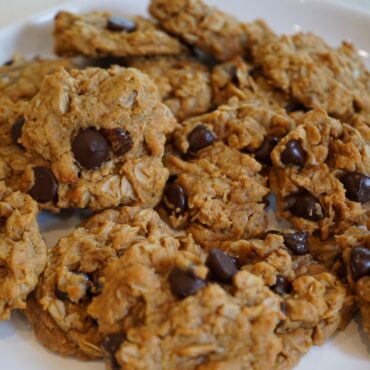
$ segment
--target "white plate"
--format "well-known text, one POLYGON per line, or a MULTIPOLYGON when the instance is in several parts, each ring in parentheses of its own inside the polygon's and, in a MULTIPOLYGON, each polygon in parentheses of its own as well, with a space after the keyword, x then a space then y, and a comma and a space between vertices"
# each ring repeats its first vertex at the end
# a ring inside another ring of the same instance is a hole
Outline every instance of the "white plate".
MULTIPOLYGON (((291 33, 301 30, 312 31, 322 36, 334 46, 344 39, 354 41, 360 50, 362 55, 368 59, 368 51, 370 51, 370 13, 360 12, 328 0, 234 0, 208 0, 209 4, 214 4, 246 21, 259 17, 266 19, 276 32, 291 33)), ((82 0, 69 3, 16 23, 9 27, 0 30, 0 62, 9 59, 15 51, 31 55, 49 55, 52 49, 51 22, 57 10, 64 9, 83 12, 95 9, 109 10, 125 15, 146 14, 147 0, 106 0, 96 1, 82 0)), ((63 358, 47 351, 33 338, 29 325, 20 313, 15 313, 10 322, 0 322, 0 370, 93 370, 104 369, 103 362, 81 362, 76 360, 63 358)), ((298 370, 325 370, 329 369, 342 370, 370 370, 370 341, 361 329, 358 318, 349 325, 345 332, 339 333, 322 347, 313 349, 304 357, 296 368, 298 370)), ((39 219, 48 245, 52 246, 60 236, 67 233, 70 228, 78 224, 79 220, 77 215, 65 212, 62 218, 43 214, 39 219)))

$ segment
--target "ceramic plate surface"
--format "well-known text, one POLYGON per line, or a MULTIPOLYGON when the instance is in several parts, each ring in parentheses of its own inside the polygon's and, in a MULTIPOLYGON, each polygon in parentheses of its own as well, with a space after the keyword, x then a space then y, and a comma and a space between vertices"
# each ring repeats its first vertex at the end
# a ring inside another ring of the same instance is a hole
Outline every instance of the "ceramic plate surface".
MULTIPOLYGON (((208 4, 213 4, 245 21, 252 20, 259 17, 264 18, 277 33, 291 33, 299 31, 312 31, 323 37, 332 45, 338 45, 341 40, 353 41, 359 49, 360 54, 364 57, 369 67, 370 37, 370 13, 361 12, 329 0, 207 0, 208 4)), ((80 1, 76 0, 16 23, 6 28, 0 29, 0 63, 9 59, 15 51, 28 55, 50 55, 52 48, 51 30, 53 17, 58 10, 65 9, 78 12, 84 12, 96 9, 108 10, 114 13, 125 15, 146 14, 147 0, 112 0, 80 1)), ((25 318, 19 313, 14 313, 10 321, 0 323, 0 370, 104 370, 104 362, 81 362, 76 360, 63 358, 49 352, 37 343, 25 318)), ((339 333, 322 347, 314 348, 304 357, 295 369, 299 370, 370 370, 370 341, 361 328, 358 316, 343 332, 339 333)), ((39 221, 47 243, 50 247, 63 235, 79 223, 80 215, 65 211, 62 216, 40 215, 39 221)))

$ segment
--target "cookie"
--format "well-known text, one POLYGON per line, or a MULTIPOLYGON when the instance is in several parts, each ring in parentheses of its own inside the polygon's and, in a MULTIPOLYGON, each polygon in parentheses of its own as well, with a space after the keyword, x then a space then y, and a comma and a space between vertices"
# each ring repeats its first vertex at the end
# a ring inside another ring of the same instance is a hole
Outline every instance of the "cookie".
POLYGON ((118 57, 135 56, 158 55, 176 55, 186 52, 186 48, 176 39, 167 34, 157 27, 157 25, 151 21, 141 17, 125 18, 111 14, 107 12, 93 12, 86 14, 79 15, 64 11, 60 11, 55 17, 54 30, 54 49, 57 55, 64 56, 73 56, 82 55, 90 57, 102 57, 111 56, 118 57))
POLYGON ((151 58, 136 58, 128 60, 128 65, 138 69, 149 76, 157 86, 163 101, 171 110, 176 118, 181 121, 187 118, 205 113, 211 109, 212 99, 212 94, 210 84, 210 76, 209 69, 203 64, 194 59, 187 58, 165 57, 160 56, 151 58))
POLYGON ((20 55, 15 55, 13 59, 6 64, 0 67, 0 89, 2 96, 4 95, 16 102, 21 99, 25 100, 29 100, 37 93, 41 86, 43 79, 46 75, 56 71, 59 67, 63 67, 67 68, 72 66, 71 62, 67 59, 47 60, 49 59, 36 58, 32 60, 28 60, 20 55))
POLYGON ((26 297, 35 289, 39 276, 45 267, 46 259, 46 246, 41 236, 36 219, 38 211, 37 203, 33 201, 31 197, 20 192, 12 192, 1 180, 0 185, 0 281, 1 285, 0 296, 0 320, 10 319, 11 310, 18 309, 24 309, 26 306, 26 297))
POLYGON ((226 60, 238 55, 245 55, 252 45, 270 37, 274 34, 263 21, 259 20, 250 24, 243 24, 233 17, 205 4, 202 0, 152 0, 150 4, 149 10, 152 16, 157 19, 162 27, 170 33, 178 36, 183 39, 186 43, 192 45, 213 56, 220 60, 226 60))
POLYGON ((365 229, 352 227, 343 234, 335 237, 339 244, 343 249, 343 259, 346 267, 347 279, 353 289, 357 303, 361 313, 362 319, 362 324, 366 332, 370 336, 370 256, 370 233, 365 229))
POLYGON ((333 234, 339 234, 352 225, 365 224, 367 217, 370 197, 369 184, 370 159, 368 143, 356 129, 335 119, 330 117, 323 110, 314 110, 305 114, 297 127, 286 135, 273 150, 271 155, 274 165, 270 177, 270 188, 277 194, 279 215, 287 219, 298 229, 312 233, 317 232, 324 240, 333 234))
POLYGON ((284 36, 268 40, 263 43, 256 44, 253 51, 255 62, 262 67, 264 74, 278 87, 308 108, 321 108, 336 117, 347 118, 357 111, 364 110, 368 111, 370 107, 370 96, 368 92, 370 84, 369 73, 357 51, 351 44, 344 43, 337 49, 330 48, 320 37, 310 33, 299 33, 292 36, 284 36))
POLYGON ((26 123, 23 128, 21 141, 23 146, 30 152, 40 156, 47 162, 51 169, 48 186, 39 190, 44 198, 56 199, 55 203, 58 208, 78 207, 96 210, 123 205, 140 205, 150 207, 156 205, 159 201, 169 173, 162 164, 162 159, 166 137, 174 128, 176 122, 171 112, 160 100, 157 89, 148 77, 135 69, 116 67, 107 70, 96 68, 67 71, 63 69, 45 78, 42 88, 29 105, 24 115, 26 123))

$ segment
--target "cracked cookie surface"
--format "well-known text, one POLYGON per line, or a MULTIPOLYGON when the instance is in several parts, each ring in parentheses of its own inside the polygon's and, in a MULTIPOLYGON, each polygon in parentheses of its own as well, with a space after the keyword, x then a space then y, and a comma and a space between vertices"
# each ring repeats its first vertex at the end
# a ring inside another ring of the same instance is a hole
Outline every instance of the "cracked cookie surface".
POLYGON ((166 136, 172 132, 176 122, 171 112, 160 100, 157 89, 148 77, 135 69, 129 68, 114 67, 108 70, 96 68, 67 71, 63 69, 45 78, 43 86, 26 110, 25 119, 21 141, 29 152, 37 154, 47 161, 51 168, 49 192, 55 194, 57 208, 79 207, 97 210, 122 205, 133 205, 154 206, 159 200, 169 172, 163 167, 162 160, 166 136))

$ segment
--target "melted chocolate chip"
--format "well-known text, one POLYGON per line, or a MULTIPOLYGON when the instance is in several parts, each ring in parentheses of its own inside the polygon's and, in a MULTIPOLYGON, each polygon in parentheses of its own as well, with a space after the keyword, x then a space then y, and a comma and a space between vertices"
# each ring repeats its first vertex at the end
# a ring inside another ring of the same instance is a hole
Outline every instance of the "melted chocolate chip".
POLYGON ((365 276, 370 276, 370 249, 366 248, 362 246, 357 246, 351 250, 350 261, 350 266, 352 275, 354 280, 356 281, 361 278, 365 276))
POLYGON ((237 272, 237 268, 235 263, 233 259, 221 250, 217 248, 211 250, 208 256, 206 262, 206 266, 210 269, 211 278, 221 283, 225 283, 226 284, 231 282, 232 278, 237 272))
POLYGON ((111 16, 108 18, 107 25, 107 29, 111 31, 119 31, 132 32, 136 30, 136 23, 132 20, 124 18, 117 16, 111 16))
POLYGON ((303 149, 300 142, 297 140, 291 140, 286 144, 286 148, 285 149, 281 154, 281 161, 286 165, 296 165, 302 168, 305 164, 307 156, 306 152, 303 149))
POLYGON ((288 196, 284 198, 285 205, 285 209, 290 211, 294 216, 301 217, 308 220, 314 221, 318 221, 323 217, 321 204, 320 204, 318 199, 313 196, 308 192, 304 192, 300 193, 294 194, 288 196))
POLYGON ((174 213, 179 215, 184 213, 187 207, 187 196, 184 190, 180 185, 176 184, 172 183, 174 184, 168 184, 165 189, 164 194, 164 203, 168 210, 174 213))
POLYGON ((188 134, 189 150, 190 152, 194 153, 212 144, 216 139, 215 135, 206 127, 203 125, 198 125, 188 134))
POLYGON ((255 152, 255 158, 260 162, 266 165, 272 165, 271 154, 272 151, 277 144, 278 144, 279 140, 277 137, 273 136, 266 136, 261 146, 255 152))
POLYGON ((112 333, 107 336, 103 339, 102 344, 101 343, 102 348, 106 354, 110 355, 111 359, 111 366, 112 370, 117 370, 121 369, 115 357, 115 354, 121 345, 124 341, 126 337, 123 333, 112 333))
POLYGON ((296 232, 292 233, 283 233, 282 235, 284 239, 284 244, 297 255, 303 255, 308 254, 310 249, 309 247, 308 234, 305 232, 296 232))
POLYGON ((171 271, 169 275, 169 281, 171 290, 174 295, 180 298, 184 298, 190 295, 194 294, 203 287, 206 285, 206 281, 196 276, 193 272, 189 270, 185 271, 175 266, 171 271))
POLYGON ((281 275, 277 275, 276 278, 276 283, 275 285, 271 287, 271 290, 280 295, 283 295, 291 292, 292 287, 290 281, 283 276, 281 275))
POLYGON ((22 130, 25 123, 25 120, 23 116, 22 116, 18 118, 13 124, 10 131, 10 134, 13 144, 21 146, 21 144, 17 141, 21 138, 22 134, 22 130))
POLYGON ((32 187, 28 192, 29 195, 39 203, 46 203, 55 200, 58 192, 58 183, 52 172, 48 168, 42 167, 33 167, 34 177, 34 183, 32 187))
POLYGON ((358 202, 365 203, 370 201, 370 177, 360 173, 355 172, 351 172, 346 174, 341 178, 341 182, 342 182, 346 190, 346 194, 347 198, 353 201, 358 202))
POLYGON ((58 299, 64 301, 69 299, 69 298, 67 293, 60 290, 61 289, 56 288, 55 293, 58 299))
POLYGON ((109 159, 110 150, 109 145, 107 140, 100 132, 96 130, 91 128, 83 131, 78 134, 75 138, 72 143, 72 151, 76 159, 81 166, 87 169, 94 169, 98 168, 105 162, 109 159))
POLYGON ((102 129, 101 131, 106 138, 109 142, 113 153, 120 156, 123 155, 132 149, 134 143, 129 133, 125 129, 119 128, 115 128, 113 129, 102 129))

